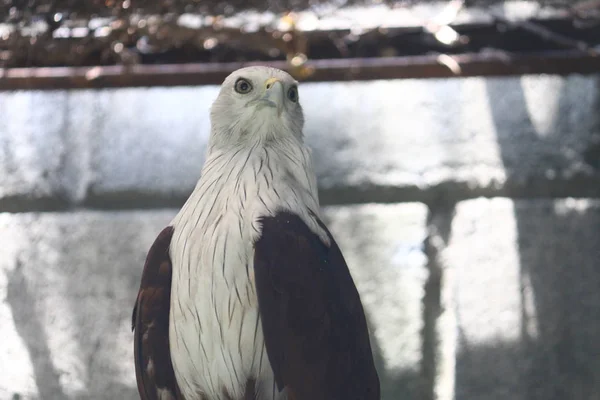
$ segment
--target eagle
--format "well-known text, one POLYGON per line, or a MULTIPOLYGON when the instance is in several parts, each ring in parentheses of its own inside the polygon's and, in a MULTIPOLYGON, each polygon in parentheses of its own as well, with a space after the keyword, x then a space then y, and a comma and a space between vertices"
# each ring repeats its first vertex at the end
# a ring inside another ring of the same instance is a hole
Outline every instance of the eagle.
POLYGON ((365 314, 359 295, 341 251, 321 217, 316 179, 309 149, 303 141, 304 119, 296 80, 285 71, 263 66, 253 66, 236 70, 225 79, 210 111, 211 129, 206 158, 199 181, 188 199, 169 225, 162 230, 148 251, 132 316, 136 380, 140 397, 145 400, 379 400, 380 384, 373 358, 365 314))

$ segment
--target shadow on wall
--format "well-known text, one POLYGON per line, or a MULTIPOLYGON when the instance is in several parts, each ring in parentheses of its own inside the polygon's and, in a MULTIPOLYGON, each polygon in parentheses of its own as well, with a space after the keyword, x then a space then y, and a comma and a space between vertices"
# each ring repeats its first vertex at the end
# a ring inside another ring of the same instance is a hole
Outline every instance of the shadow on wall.
POLYGON ((14 270, 9 274, 6 300, 11 309, 17 332, 22 339, 29 353, 33 367, 34 378, 40 394, 54 398, 66 398, 60 383, 60 376, 53 363, 43 323, 38 313, 35 309, 36 298, 33 294, 23 273, 23 266, 21 260, 16 260, 17 264, 14 270))
MULTIPOLYGON (((535 325, 533 333, 525 329, 521 331, 519 342, 508 343, 500 341, 493 345, 466 344, 464 337, 460 339, 456 371, 456 398, 486 400, 496 399, 551 400, 590 400, 600 398, 600 271, 600 209, 593 207, 586 208, 573 201, 524 200, 515 202, 514 211, 520 269, 521 305, 522 326, 535 325), (532 291, 534 321, 527 321, 529 312, 523 294, 532 291)), ((545 160, 547 164, 546 176, 532 177, 540 183, 549 177, 572 176, 578 172, 565 170, 572 147, 580 144, 571 140, 574 135, 570 126, 589 130, 590 135, 597 134, 600 112, 599 87, 584 86, 576 77, 562 86, 554 110, 530 109, 539 103, 534 99, 526 99, 527 81, 486 79, 489 102, 497 134, 502 158, 507 168, 508 179, 518 180, 520 171, 509 169, 515 158, 526 159, 532 152, 543 151, 548 146, 561 146, 561 156, 545 160), (555 117, 549 126, 541 126, 536 121, 536 113, 553 112, 555 117), (594 95, 593 107, 579 107, 579 97, 594 95)), ((589 165, 579 165, 582 169, 599 167, 588 157, 589 165)), ((541 196, 547 195, 542 184, 538 189, 541 196)), ((583 150, 590 157, 595 149, 583 150)), ((542 95, 553 95, 539 90, 542 95)), ((540 106, 549 105, 541 100, 540 106)))
MULTIPOLYGON (((456 368, 456 399, 507 400, 592 400, 600 397, 600 345, 597 339, 600 333, 600 272, 598 265, 600 242, 598 231, 600 224, 600 204, 581 210, 567 201, 557 203, 547 200, 535 200, 530 203, 518 203, 514 209, 519 235, 517 241, 521 266, 519 280, 521 298, 516 300, 521 310, 506 310, 507 316, 498 311, 493 316, 479 315, 483 319, 489 318, 499 336, 494 341, 489 335, 483 343, 474 340, 472 327, 469 335, 460 330, 459 349, 456 368), (527 292, 531 293, 532 304, 528 304, 527 292), (520 323, 514 324, 513 311, 520 323), (503 334, 510 333, 510 339, 502 338, 503 334)), ((518 292, 506 287, 506 296, 519 296, 518 292)), ((501 263, 495 262, 490 265, 502 268, 501 263)), ((494 295, 481 301, 494 301, 494 295)), ((489 208, 490 212, 503 211, 489 208)))
POLYGON ((28 214, 20 221, 27 236, 20 244, 22 256, 18 266, 9 274, 7 301, 11 307, 15 327, 25 345, 33 367, 32 373, 40 398, 59 399, 74 398, 139 399, 133 374, 131 323, 131 313, 145 254, 155 235, 172 218, 172 211, 155 211, 150 213, 134 212, 129 215, 118 213, 66 213, 28 214))
POLYGON ((600 398, 600 344, 597 339, 600 335, 600 274, 598 267, 600 258, 600 212, 598 208, 581 211, 574 209, 566 211, 548 206, 538 211, 538 218, 527 217, 532 211, 524 207, 516 207, 517 226, 520 235, 519 246, 523 278, 528 278, 533 292, 539 337, 534 342, 531 350, 533 354, 530 381, 527 387, 531 399, 557 400, 561 399, 584 400, 600 398), (538 232, 548 232, 541 236, 538 232))

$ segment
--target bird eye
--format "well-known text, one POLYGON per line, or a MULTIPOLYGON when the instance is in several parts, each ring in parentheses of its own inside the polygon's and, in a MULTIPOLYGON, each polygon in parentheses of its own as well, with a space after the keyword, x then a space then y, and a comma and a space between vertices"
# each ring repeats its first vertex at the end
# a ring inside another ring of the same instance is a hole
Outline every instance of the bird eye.
POLYGON ((247 80, 243 78, 239 78, 236 82, 234 87, 236 92, 242 94, 246 94, 252 91, 252 87, 251 83, 247 80))
POLYGON ((288 91, 287 97, 294 103, 298 101, 298 90, 296 86, 292 86, 288 91))

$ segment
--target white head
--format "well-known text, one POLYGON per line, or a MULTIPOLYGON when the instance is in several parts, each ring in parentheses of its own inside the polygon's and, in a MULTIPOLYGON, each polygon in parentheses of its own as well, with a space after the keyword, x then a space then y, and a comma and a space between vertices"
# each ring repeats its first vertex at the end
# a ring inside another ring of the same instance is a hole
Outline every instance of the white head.
POLYGON ((304 121, 302 109, 299 102, 298 89, 298 83, 287 73, 278 69, 260 66, 253 66, 240 69, 234 72, 227 77, 222 85, 220 92, 211 109, 211 132, 210 145, 220 147, 247 141, 273 140, 279 138, 295 138, 301 141, 304 121))

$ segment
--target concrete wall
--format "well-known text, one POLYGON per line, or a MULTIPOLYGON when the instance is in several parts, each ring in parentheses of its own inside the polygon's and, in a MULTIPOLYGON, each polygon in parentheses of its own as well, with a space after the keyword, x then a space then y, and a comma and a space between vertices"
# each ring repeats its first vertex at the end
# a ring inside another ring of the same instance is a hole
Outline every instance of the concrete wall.
MULTIPOLYGON (((588 400, 600 398, 600 198, 600 77, 529 76, 520 78, 391 81, 302 85, 301 98, 305 108, 307 141, 313 146, 324 214, 347 259, 367 310, 385 399, 462 400, 588 400)), ((209 126, 208 109, 217 92, 217 87, 0 93, 0 311, 0 398, 83 399, 136 398, 129 318, 145 254, 154 237, 173 216, 193 188, 202 165, 209 126)))

